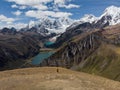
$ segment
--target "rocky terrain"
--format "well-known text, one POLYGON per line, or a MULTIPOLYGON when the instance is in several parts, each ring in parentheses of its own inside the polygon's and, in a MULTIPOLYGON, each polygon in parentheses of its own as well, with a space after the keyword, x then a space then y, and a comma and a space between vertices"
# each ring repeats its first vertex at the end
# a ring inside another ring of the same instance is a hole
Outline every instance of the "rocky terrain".
POLYGON ((91 30, 97 29, 101 29, 108 26, 113 25, 119 24, 120 22, 120 17, 119 19, 120 15, 120 8, 115 6, 111 6, 107 8, 106 8, 103 13, 103 14, 98 17, 96 17, 93 15, 92 14, 83 16, 81 19, 75 22, 71 25, 68 27, 67 28, 65 32, 60 35, 60 37, 58 37, 55 43, 52 47, 59 47, 65 42, 69 40, 75 36, 83 33, 84 32, 93 31, 91 30))
POLYGON ((53 67, 55 68, 45 67, 43 68, 30 68, 22 69, 12 70, 8 71, 0 72, 0 90, 9 90, 7 89, 16 90, 120 90, 120 82, 115 81, 100 77, 99 76, 91 75, 79 72, 69 70, 62 68, 53 67), (59 72, 57 74, 57 70, 58 68, 59 72))
POLYGON ((24 60, 32 57, 39 53, 40 48, 44 47, 43 46, 43 39, 45 39, 47 38, 33 31, 22 32, 18 32, 18 31, 11 29, 5 28, 0 31, 0 70, 9 69, 18 68, 27 61, 24 60))
POLYGON ((120 24, 118 24, 118 25, 106 27, 106 28, 95 30, 84 33, 81 34, 74 37, 67 42, 57 50, 55 54, 54 54, 49 58, 43 61, 40 65, 41 66, 59 66, 69 68, 76 70, 83 71, 89 73, 93 73, 99 75, 116 80, 120 81, 120 77, 119 70, 120 70, 119 63, 120 63, 119 58, 119 47, 120 41, 119 43, 120 28, 120 24))
POLYGON ((77 65, 78 64, 83 60, 89 55, 97 49, 101 43, 100 41, 100 37, 98 32, 92 32, 94 31, 87 33, 85 33, 83 34, 75 37, 71 40, 66 43, 61 47, 60 48, 57 52, 48 59, 44 61, 43 61, 42 65, 45 66, 43 65, 50 66, 56 66, 56 65, 70 68, 71 67, 75 64, 77 65))
POLYGON ((56 53, 41 63, 40 66, 59 66, 89 73, 92 73, 116 80, 120 81, 119 66, 119 57, 120 35, 120 24, 118 24, 120 21, 120 8, 118 7, 112 6, 107 8, 106 8, 104 12, 100 17, 96 17, 93 15, 86 15, 77 22, 73 23, 72 19, 67 18, 55 19, 46 18, 40 20, 42 21, 38 22, 32 22, 25 28, 23 28, 18 31, 14 28, 4 28, 0 30, 0 70, 18 68, 26 62, 25 58, 26 59, 28 59, 38 54, 41 48, 44 47, 44 42, 48 41, 53 38, 53 39, 55 39, 50 41, 55 41, 56 39, 56 42, 50 46, 48 47, 57 48, 56 53), (66 30, 66 32, 65 29, 68 25, 70 25, 66 30), (64 33, 60 35, 61 32, 65 32, 64 33), (113 60, 115 60, 114 62, 113 64, 113 60), (74 23, 71 25, 69 24, 74 23), (116 13, 113 12, 116 11, 116 13))

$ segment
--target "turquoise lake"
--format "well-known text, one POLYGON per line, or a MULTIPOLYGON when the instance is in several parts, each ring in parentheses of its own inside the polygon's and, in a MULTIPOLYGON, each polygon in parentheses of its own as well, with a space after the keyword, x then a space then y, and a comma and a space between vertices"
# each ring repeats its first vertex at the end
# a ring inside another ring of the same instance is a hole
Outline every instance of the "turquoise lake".
POLYGON ((48 41, 47 42, 46 41, 44 45, 49 47, 50 45, 54 44, 54 42, 48 41))
POLYGON ((38 65, 39 64, 45 59, 51 56, 54 52, 42 52, 40 53, 36 56, 33 58, 32 63, 34 65, 38 65))

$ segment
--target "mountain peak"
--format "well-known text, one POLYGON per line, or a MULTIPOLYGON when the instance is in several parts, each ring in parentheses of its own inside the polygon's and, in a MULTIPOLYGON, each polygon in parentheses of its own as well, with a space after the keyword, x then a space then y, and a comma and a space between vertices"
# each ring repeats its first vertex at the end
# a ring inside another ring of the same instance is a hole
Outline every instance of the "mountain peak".
POLYGON ((56 33, 61 33, 65 32, 65 30, 68 26, 72 24, 74 20, 71 19, 66 17, 56 18, 51 18, 47 17, 49 18, 45 17, 47 18, 42 18, 38 21, 30 21, 29 25, 29 29, 33 27, 37 28, 37 32, 42 33, 40 32, 44 32, 44 30, 47 31, 45 30, 49 31, 45 34, 56 33))
POLYGON ((107 7, 104 12, 100 17, 100 19, 104 18, 104 22, 109 22, 109 25, 114 25, 120 23, 120 7, 117 7, 112 5, 112 6, 107 7))
POLYGON ((105 9, 104 14, 115 15, 120 13, 120 7, 118 7, 111 5, 113 6, 109 6, 109 7, 105 9))
POLYGON ((97 20, 98 18, 91 14, 86 14, 79 20, 82 22, 90 22, 91 23, 97 20))

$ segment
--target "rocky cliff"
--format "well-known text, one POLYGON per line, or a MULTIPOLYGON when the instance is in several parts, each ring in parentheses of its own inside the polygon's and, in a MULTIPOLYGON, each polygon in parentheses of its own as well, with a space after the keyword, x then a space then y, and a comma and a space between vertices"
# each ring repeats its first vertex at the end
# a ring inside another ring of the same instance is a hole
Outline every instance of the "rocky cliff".
POLYGON ((81 61, 85 59, 100 46, 101 42, 101 38, 102 38, 104 37, 100 37, 101 33, 94 31, 93 33, 93 31, 88 33, 84 33, 81 35, 79 35, 75 37, 68 42, 67 41, 66 45, 64 45, 53 55, 48 59, 43 61, 41 65, 42 66, 60 66, 70 68, 75 65, 78 65, 81 61))
POLYGON ((56 53, 47 59, 43 61, 40 65, 41 66, 57 66, 69 68, 76 70, 77 70, 89 73, 94 74, 100 75, 108 78, 120 81, 120 72, 119 74, 120 66, 120 38, 119 40, 120 34, 120 25, 116 25, 114 26, 110 26, 103 29, 97 30, 92 31, 84 33, 74 37, 67 42, 61 47, 59 49, 56 53))

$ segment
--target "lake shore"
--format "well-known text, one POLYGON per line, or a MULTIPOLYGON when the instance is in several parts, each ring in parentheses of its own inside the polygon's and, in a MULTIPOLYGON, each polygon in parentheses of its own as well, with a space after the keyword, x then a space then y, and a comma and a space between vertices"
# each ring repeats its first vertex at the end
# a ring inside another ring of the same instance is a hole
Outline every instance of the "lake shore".
MULTIPOLYGON (((20 68, 33 67, 39 67, 39 63, 38 65, 32 64, 33 59, 37 56, 37 55, 31 58, 26 59, 25 62, 20 68)), ((41 49, 40 50, 40 51, 38 55, 41 53, 54 52, 57 50, 50 48, 43 48, 41 49)))

